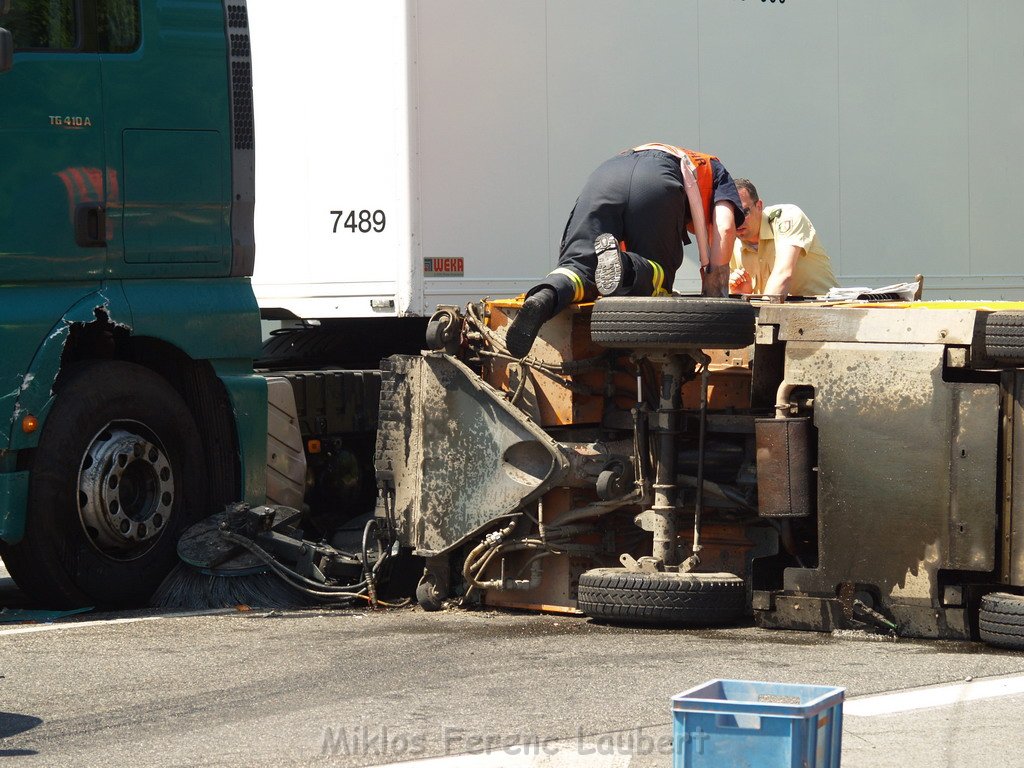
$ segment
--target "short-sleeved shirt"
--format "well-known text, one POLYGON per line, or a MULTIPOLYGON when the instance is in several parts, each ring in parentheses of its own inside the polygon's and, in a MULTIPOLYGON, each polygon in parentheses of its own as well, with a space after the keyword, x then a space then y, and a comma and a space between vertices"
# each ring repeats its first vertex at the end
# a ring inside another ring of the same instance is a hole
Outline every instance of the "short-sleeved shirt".
POLYGON ((780 204, 766 207, 762 215, 759 241, 756 248, 737 238, 731 263, 733 269, 742 266, 751 276, 754 294, 763 293, 775 264, 776 248, 781 244, 791 244, 805 251, 797 259, 787 292, 791 295, 813 296, 826 294, 831 288, 838 286, 829 258, 810 220, 799 207, 791 204, 780 204))

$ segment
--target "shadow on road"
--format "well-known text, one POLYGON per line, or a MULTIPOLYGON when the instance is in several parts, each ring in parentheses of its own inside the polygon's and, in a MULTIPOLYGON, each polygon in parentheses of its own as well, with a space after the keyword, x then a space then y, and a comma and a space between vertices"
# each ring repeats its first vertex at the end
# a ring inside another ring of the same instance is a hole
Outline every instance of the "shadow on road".
MULTIPOLYGON (((33 716, 4 712, 0 712, 0 740, 26 732, 39 725, 43 722, 41 718, 33 716)), ((36 751, 28 749, 6 749, 0 742, 0 757, 9 757, 28 756, 38 754, 36 751)))
POLYGON ((32 601, 21 591, 10 577, 0 560, 0 608, 34 608, 39 606, 32 605, 32 601))

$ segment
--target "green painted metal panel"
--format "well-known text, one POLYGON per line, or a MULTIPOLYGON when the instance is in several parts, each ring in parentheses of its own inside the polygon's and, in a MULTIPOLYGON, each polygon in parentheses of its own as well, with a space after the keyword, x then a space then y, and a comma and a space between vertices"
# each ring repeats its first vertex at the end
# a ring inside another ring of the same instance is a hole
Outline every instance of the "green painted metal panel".
POLYGON ((267 385, 264 377, 251 373, 230 374, 231 366, 222 365, 219 361, 214 361, 214 367, 227 389, 235 416, 242 474, 244 501, 252 506, 266 503, 267 399, 267 385))
POLYGON ((143 280, 122 281, 123 289, 131 307, 134 335, 163 339, 183 350, 195 359, 212 359, 232 358, 243 360, 251 371, 251 360, 261 353, 261 336, 258 308, 249 280, 245 278, 215 278, 211 279, 143 280))
POLYGON ((218 131, 145 130, 127 130, 123 132, 123 179, 124 213, 122 223, 125 262, 136 263, 224 262, 228 230, 228 207, 225 203, 223 142, 218 131), (174 157, 176 171, 168 173, 167 160, 174 157))
MULTIPOLYGON (((53 401, 53 387, 61 367, 62 355, 73 324, 86 324, 97 320, 97 313, 102 313, 113 323, 131 327, 132 316, 119 282, 99 284, 98 289, 89 292, 55 318, 48 318, 51 327, 37 336, 25 334, 22 338, 26 348, 35 340, 40 341, 21 377, 21 384, 12 403, 7 433, 8 446, 13 450, 35 447, 53 401), (21 419, 28 413, 36 417, 40 428, 28 435, 19 428, 21 419)), ((37 288, 36 295, 44 305, 53 293, 53 286, 44 285, 37 288)))
POLYGON ((0 539, 7 543, 12 544, 16 543, 22 539, 24 535, 28 493, 29 471, 8 473, 0 473, 0 539))
MULTIPOLYGON (((49 345, 58 363, 67 329, 62 319, 74 306, 82 306, 83 300, 90 313, 94 305, 103 306, 105 299, 99 295, 100 282, 52 283, 0 284, 0 417, 0 449, 10 447, 11 427, 17 415, 24 391, 33 386, 33 367, 42 347, 49 345)), ((47 395, 52 384, 52 379, 47 382, 36 382, 35 386, 43 386, 47 395)))
POLYGON ((108 177, 104 160, 99 59, 96 55, 80 54, 21 52, 14 55, 14 67, 0 76, 0 145, 3 154, 0 164, 0 283, 100 278, 107 256, 105 247, 81 247, 75 243, 74 226, 77 207, 104 204, 108 183, 116 187, 116 175, 108 177))
POLYGON ((231 201, 231 163, 228 65, 223 6, 219 0, 145 0, 141 1, 143 46, 130 54, 101 54, 105 147, 113 172, 123 180, 120 198, 109 200, 108 214, 113 231, 108 275, 127 278, 219 276, 230 273, 230 240, 228 223, 231 201))

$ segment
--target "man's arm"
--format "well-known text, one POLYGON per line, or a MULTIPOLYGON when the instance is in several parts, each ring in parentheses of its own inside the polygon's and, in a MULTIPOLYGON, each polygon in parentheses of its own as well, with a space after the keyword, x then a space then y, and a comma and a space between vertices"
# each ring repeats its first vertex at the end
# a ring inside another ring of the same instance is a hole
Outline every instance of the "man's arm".
POLYGON ((721 297, 728 296, 729 288, 730 261, 733 251, 736 234, 735 212, 731 203, 724 201, 716 201, 713 211, 713 221, 710 227, 710 249, 708 271, 702 274, 703 295, 721 297))
POLYGON ((798 260, 805 253, 804 249, 791 243, 778 243, 776 247, 776 254, 773 269, 763 291, 765 295, 788 295, 790 282, 798 260))

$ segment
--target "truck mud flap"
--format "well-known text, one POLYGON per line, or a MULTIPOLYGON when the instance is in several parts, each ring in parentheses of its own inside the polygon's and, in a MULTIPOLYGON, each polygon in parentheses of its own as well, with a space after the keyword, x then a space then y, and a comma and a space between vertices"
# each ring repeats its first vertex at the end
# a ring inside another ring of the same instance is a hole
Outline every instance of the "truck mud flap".
POLYGON ((516 512, 562 481, 568 471, 568 461, 557 445, 536 423, 506 401, 504 396, 455 358, 443 353, 425 353, 421 356, 395 356, 383 360, 380 416, 375 463, 378 483, 394 489, 401 544, 414 547, 418 555, 432 556, 452 550, 503 517, 516 512))

